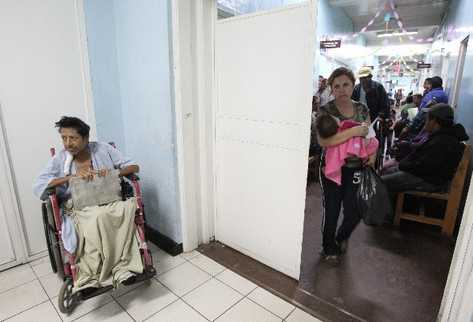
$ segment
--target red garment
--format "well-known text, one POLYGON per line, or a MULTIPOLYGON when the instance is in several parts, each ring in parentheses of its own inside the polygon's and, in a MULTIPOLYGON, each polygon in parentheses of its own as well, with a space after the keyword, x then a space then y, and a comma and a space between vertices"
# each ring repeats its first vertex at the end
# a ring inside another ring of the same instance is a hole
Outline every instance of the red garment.
MULTIPOLYGON (((376 153, 379 144, 376 138, 367 139, 363 137, 354 137, 336 146, 327 147, 325 155, 325 166, 324 173, 326 178, 333 181, 339 185, 341 185, 341 168, 345 163, 345 159, 349 157, 357 157, 364 160, 368 159, 370 155, 376 153)), ((360 123, 351 120, 341 121, 338 132, 341 132, 352 127, 360 125, 360 123)))

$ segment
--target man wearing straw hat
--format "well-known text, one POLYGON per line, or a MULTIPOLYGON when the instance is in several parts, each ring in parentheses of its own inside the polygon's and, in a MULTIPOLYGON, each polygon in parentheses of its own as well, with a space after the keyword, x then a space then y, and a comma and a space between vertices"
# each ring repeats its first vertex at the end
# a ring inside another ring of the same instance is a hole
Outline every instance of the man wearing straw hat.
POLYGON ((372 74, 371 67, 367 66, 362 66, 358 72, 358 77, 360 81, 355 87, 352 95, 352 99, 360 102, 366 105, 369 109, 370 113, 370 117, 372 122, 379 116, 383 118, 388 118, 390 114, 389 111, 389 102, 387 94, 382 84, 378 82, 372 80, 372 74))

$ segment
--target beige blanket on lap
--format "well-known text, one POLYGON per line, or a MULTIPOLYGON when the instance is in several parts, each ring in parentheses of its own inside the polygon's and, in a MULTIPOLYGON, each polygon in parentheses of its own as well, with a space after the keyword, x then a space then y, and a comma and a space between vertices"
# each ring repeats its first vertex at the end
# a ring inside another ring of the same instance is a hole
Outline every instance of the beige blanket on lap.
POLYGON ((136 208, 136 198, 131 198, 125 201, 117 201, 101 206, 92 206, 79 210, 74 210, 72 215, 78 237, 79 243, 76 253, 77 280, 74 286, 74 292, 87 287, 101 287, 105 281, 111 277, 115 286, 135 273, 143 273, 143 267, 138 244, 138 240, 135 234, 134 220, 136 208))

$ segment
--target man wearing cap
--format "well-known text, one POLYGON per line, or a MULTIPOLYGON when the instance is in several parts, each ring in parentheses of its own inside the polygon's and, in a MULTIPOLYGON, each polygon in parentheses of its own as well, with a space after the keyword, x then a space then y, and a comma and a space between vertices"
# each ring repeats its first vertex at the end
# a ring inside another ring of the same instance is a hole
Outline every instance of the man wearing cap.
POLYGON ((461 142, 469 139, 464 127, 460 124, 454 124, 454 113, 452 108, 447 104, 443 103, 439 103, 425 109, 426 115, 426 121, 424 129, 429 134, 429 138, 412 152, 399 162, 398 170, 383 176, 382 179, 391 193, 396 193, 411 190, 434 192, 444 190, 452 178, 461 159, 463 154, 464 146, 461 142))
POLYGON ((365 66, 360 68, 358 75, 360 83, 355 86, 352 96, 353 100, 361 102, 368 106, 370 113, 371 121, 374 121, 376 117, 380 115, 386 118, 390 116, 389 109, 389 102, 387 94, 385 89, 381 83, 372 80, 371 67, 365 66))

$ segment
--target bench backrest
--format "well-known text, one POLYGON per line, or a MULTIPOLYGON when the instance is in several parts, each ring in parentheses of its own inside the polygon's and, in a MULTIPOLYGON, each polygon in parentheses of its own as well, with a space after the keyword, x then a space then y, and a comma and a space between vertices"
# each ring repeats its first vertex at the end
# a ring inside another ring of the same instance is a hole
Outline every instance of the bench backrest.
POLYGON ((457 168, 454 176, 450 186, 450 193, 456 193, 462 194, 463 189, 468 168, 472 155, 472 148, 470 144, 465 144, 465 146, 462 158, 457 168))

